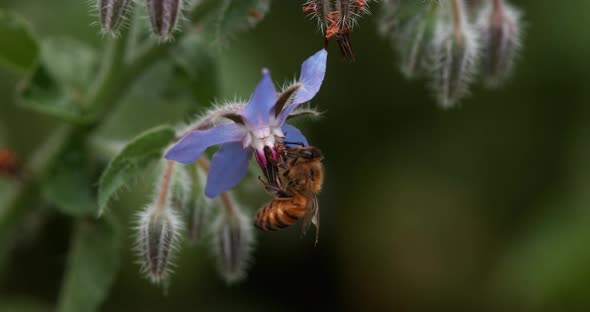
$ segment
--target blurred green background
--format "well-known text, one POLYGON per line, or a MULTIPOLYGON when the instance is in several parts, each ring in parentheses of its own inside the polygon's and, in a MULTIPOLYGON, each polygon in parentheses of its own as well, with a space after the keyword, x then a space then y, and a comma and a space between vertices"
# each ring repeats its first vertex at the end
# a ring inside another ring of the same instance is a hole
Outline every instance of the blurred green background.
MULTIPOLYGON (((169 310, 222 311, 382 310, 397 311, 590 311, 590 26, 590 0, 551 1, 513 1, 523 12, 526 24, 524 46, 511 81, 500 90, 488 91, 476 84, 472 95, 457 108, 445 112, 437 108, 425 81, 405 81, 400 74, 391 45, 376 34, 376 16, 365 18, 352 35, 357 61, 351 64, 341 61, 336 47, 331 45, 327 75, 321 91, 312 103, 326 113, 322 120, 298 122, 312 144, 324 150, 327 178, 321 198, 322 227, 319 245, 314 248, 310 236, 300 240, 298 226, 280 233, 257 233, 258 243, 247 281, 228 288, 218 276, 206 246, 184 246, 167 295, 141 277, 131 250, 131 238, 125 244, 125 263, 102 311, 152 311, 169 310)), ((269 67, 277 83, 295 78, 301 62, 323 46, 316 24, 301 13, 300 1, 274 0, 270 15, 251 32, 238 35, 217 51, 221 73, 221 99, 247 98, 259 78, 260 68, 269 67)), ((69 219, 46 211, 44 221, 25 225, 37 229, 4 241, 0 249, 0 303, 21 299, 53 304, 59 291, 71 229, 69 219)), ((86 0, 0 0, 0 8, 10 8, 24 15, 42 37, 65 34, 99 47, 102 43, 86 0)), ((44 139, 55 121, 14 106, 13 91, 20 77, 0 71, 0 145, 13 147, 24 158, 44 139)), ((160 123, 186 120, 187 103, 157 103, 146 96, 129 99, 118 115, 101 130, 109 136, 124 139, 160 123)), ((145 186, 124 193, 115 208, 133 212, 145 205, 145 186)), ((259 194, 242 200, 252 212, 268 198, 259 194)))

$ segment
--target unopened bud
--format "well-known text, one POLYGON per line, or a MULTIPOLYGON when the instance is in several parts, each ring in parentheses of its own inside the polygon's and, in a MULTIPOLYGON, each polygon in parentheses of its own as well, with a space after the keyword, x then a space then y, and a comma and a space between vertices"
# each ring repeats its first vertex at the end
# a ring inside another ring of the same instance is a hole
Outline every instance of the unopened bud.
POLYGON ((489 87, 496 87, 508 78, 512 70, 515 58, 521 46, 521 37, 520 12, 515 8, 501 0, 494 0, 490 13, 485 15, 480 21, 480 29, 483 45, 483 66, 485 83, 489 87))
POLYGON ((183 0, 147 0, 147 8, 151 23, 153 33, 154 33, 164 40, 168 40, 177 29, 177 23, 181 17, 183 6, 183 0))
POLYGON ((384 3, 384 13, 380 21, 380 29, 383 36, 392 41, 392 44, 398 52, 400 59, 400 68, 402 73, 408 78, 414 78, 425 71, 427 63, 428 53, 434 34, 438 9, 440 5, 435 2, 426 3, 422 2, 411 2, 400 4, 398 0, 389 0, 384 3))
POLYGON ((175 211, 166 206, 167 209, 158 209, 152 204, 139 214, 137 230, 137 249, 140 259, 142 272, 155 284, 164 284, 165 287, 171 271, 172 262, 175 250, 180 238, 181 222, 175 211))
POLYGON ((249 264, 254 239, 252 221, 238 209, 234 209, 233 215, 222 214, 214 225, 214 245, 217 256, 220 262, 220 272, 227 283, 229 284, 237 282, 243 279, 246 275, 246 270, 249 264))
POLYGON ((470 17, 477 17, 482 8, 483 8, 486 1, 482 0, 465 0, 465 2, 466 8, 469 13, 470 17))
POLYGON ((378 26, 380 32, 383 37, 389 38, 396 32, 399 21, 400 0, 384 0, 380 11, 381 13, 378 26))
POLYGON ((133 2, 132 0, 98 0, 98 9, 102 31, 105 33, 112 33, 116 31, 125 19, 128 13, 131 9, 133 2))
POLYGON ((438 19, 432 49, 432 53, 434 65, 433 80, 433 87, 436 93, 440 105, 444 108, 449 108, 453 106, 468 93, 468 88, 477 70, 477 59, 479 56, 479 48, 477 34, 465 16, 461 1, 457 0, 452 0, 453 8, 452 13, 441 9, 438 19))
POLYGON ((324 33, 325 40, 335 39, 341 51, 342 56, 349 61, 354 61, 354 55, 351 44, 350 34, 353 28, 357 23, 359 17, 369 13, 368 3, 364 0, 308 0, 303 6, 303 12, 310 15, 318 20, 320 26, 324 33))
POLYGON ((199 165, 193 165, 191 168, 191 180, 193 181, 192 185, 191 196, 187 211, 187 223, 188 237, 191 242, 196 243, 201 241, 205 235, 207 227, 209 223, 209 218, 212 207, 213 200, 204 196, 204 190, 206 178, 206 174, 199 165))

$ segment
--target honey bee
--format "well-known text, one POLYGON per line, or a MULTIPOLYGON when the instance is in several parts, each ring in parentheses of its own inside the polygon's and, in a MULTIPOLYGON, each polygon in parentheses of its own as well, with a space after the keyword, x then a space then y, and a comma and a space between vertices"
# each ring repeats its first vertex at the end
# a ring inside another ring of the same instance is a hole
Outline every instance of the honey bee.
POLYGON ((317 197, 322 188, 324 177, 324 169, 321 161, 323 157, 320 150, 311 146, 289 147, 285 146, 281 163, 283 170, 281 176, 285 182, 284 188, 266 183, 262 181, 268 191, 276 197, 257 211, 255 226, 264 231, 275 231, 288 227, 303 218, 302 234, 305 235, 309 227, 313 223, 316 229, 316 244, 319 236, 319 224, 320 220, 318 199, 317 197))

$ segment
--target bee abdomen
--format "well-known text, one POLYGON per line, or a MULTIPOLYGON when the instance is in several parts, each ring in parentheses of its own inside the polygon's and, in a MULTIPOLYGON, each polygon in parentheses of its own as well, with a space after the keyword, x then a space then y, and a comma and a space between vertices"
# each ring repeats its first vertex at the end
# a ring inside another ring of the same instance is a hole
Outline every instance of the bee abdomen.
POLYGON ((293 207, 293 202, 283 201, 272 200, 257 211, 255 226, 264 231, 276 231, 287 227, 297 222, 304 214, 304 209, 299 207, 293 207))

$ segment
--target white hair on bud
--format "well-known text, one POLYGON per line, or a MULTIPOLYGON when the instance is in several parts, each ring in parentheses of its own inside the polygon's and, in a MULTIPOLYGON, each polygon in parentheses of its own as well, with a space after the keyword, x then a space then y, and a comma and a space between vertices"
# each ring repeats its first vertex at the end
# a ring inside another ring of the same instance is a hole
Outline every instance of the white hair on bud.
POLYGON ((381 13, 378 24, 378 29, 381 35, 388 39, 393 38, 398 26, 399 22, 399 12, 400 8, 401 0, 383 0, 382 8, 381 9, 381 13))
POLYGON ((159 41, 164 42, 174 40, 173 34, 178 31, 180 31, 180 25, 185 19, 183 13, 187 5, 186 0, 146 0, 146 5, 152 28, 152 33, 157 36, 159 41))
POLYGON ((152 203, 137 215, 136 228, 136 240, 135 249, 137 253, 139 263, 141 267, 141 271, 153 284, 167 286, 169 278, 173 271, 175 257, 181 237, 182 222, 175 210, 167 207, 161 211, 152 203))
POLYGON ((213 249, 218 262, 219 271, 224 279, 229 285, 243 280, 246 276, 246 271, 250 263, 252 250, 255 242, 254 235, 253 221, 235 206, 232 215, 228 215, 227 210, 220 214, 213 226, 213 249))
POLYGON ((441 107, 446 108, 452 107, 461 99, 468 94, 468 89, 478 69, 479 45, 478 38, 478 34, 465 16, 461 1, 457 0, 451 0, 456 2, 459 16, 455 16, 448 7, 444 10, 440 10, 431 48, 431 57, 433 72, 433 87, 441 107))
POLYGON ((478 25, 483 47, 483 65, 484 81, 487 87, 492 88, 498 87, 509 78, 513 70, 514 62, 522 46, 521 42, 522 40, 521 11, 504 1, 499 1, 499 7, 494 8, 492 5, 488 5, 478 20, 478 25))
POLYGON ((358 25, 358 20, 364 15, 370 15, 369 5, 372 0, 354 1, 356 0, 308 0, 303 5, 304 8, 310 8, 308 15, 311 19, 317 19, 319 30, 324 34, 334 21, 331 15, 337 13, 338 24, 343 28, 349 28, 351 29, 358 25), (363 5, 359 5, 362 1, 363 5))
POLYGON ((103 37, 109 35, 114 38, 118 38, 120 34, 120 29, 129 27, 129 16, 132 12, 134 7, 134 0, 87 0, 90 10, 91 15, 97 20, 91 23, 92 27, 98 25, 100 28, 100 35, 103 37))
POLYGON ((173 202, 172 198, 175 170, 174 162, 170 161, 164 160, 160 179, 158 179, 154 192, 154 199, 146 208, 137 215, 136 224, 136 240, 135 249, 137 253, 141 270, 152 283, 166 287, 173 268, 173 262, 184 227, 178 211, 171 206, 173 202))

